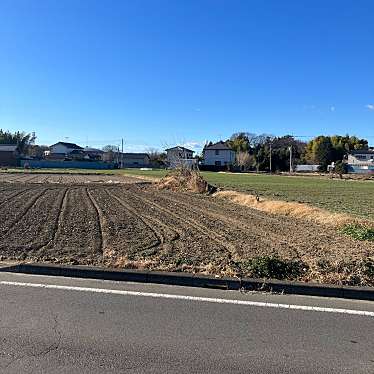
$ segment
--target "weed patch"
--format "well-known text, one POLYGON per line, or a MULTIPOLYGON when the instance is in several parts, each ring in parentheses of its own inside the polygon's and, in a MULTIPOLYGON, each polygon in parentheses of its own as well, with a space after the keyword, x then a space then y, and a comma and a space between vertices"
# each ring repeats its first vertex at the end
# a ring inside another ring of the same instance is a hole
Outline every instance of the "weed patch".
POLYGON ((342 227, 341 232, 353 238, 354 239, 363 241, 367 240, 370 241, 374 241, 374 229, 359 225, 355 224, 351 224, 353 225, 349 225, 342 227))
POLYGON ((242 264, 243 269, 250 272, 251 276, 259 278, 289 279, 295 279, 299 277, 308 270, 308 266, 300 260, 289 260, 281 259, 276 256, 259 256, 247 261, 242 264))

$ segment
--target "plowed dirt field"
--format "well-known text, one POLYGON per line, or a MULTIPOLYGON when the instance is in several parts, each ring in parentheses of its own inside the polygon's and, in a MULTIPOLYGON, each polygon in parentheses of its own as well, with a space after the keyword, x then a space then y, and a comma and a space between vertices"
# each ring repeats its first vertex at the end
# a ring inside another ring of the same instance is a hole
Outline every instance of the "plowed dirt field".
POLYGON ((84 264, 177 271, 201 272, 222 275, 253 275, 250 267, 246 267, 246 263, 256 257, 277 255, 282 259, 300 260, 310 265, 304 272, 293 277, 297 279, 355 284, 343 268, 341 276, 336 264, 358 264, 367 258, 374 257, 374 243, 355 241, 331 229, 299 220, 265 213, 236 205, 220 199, 207 196, 158 190, 152 184, 140 183, 138 179, 108 176, 34 175, 0 175, 0 260, 8 259, 72 264, 84 264))

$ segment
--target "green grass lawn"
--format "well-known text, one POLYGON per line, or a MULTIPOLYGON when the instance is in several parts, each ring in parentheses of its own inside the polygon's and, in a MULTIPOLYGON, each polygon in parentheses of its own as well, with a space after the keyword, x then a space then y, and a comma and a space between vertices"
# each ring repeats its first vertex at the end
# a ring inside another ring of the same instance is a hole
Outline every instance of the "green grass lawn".
MULTIPOLYGON (((323 177, 288 176, 280 175, 250 174, 239 174, 206 172, 202 172, 203 176, 211 184, 227 189, 251 193, 252 194, 257 193, 261 196, 272 199, 279 200, 293 201, 306 203, 335 212, 341 212, 368 218, 374 220, 374 181, 362 181, 330 179, 323 177)), ((40 169, 38 170, 30 170, 30 172, 57 172, 80 173, 90 174, 94 173, 103 174, 116 174, 144 176, 150 177, 159 178, 165 175, 168 172, 164 170, 141 170, 137 169, 109 170, 63 169, 40 169)), ((9 169, 10 172, 24 172, 24 169, 9 169)))

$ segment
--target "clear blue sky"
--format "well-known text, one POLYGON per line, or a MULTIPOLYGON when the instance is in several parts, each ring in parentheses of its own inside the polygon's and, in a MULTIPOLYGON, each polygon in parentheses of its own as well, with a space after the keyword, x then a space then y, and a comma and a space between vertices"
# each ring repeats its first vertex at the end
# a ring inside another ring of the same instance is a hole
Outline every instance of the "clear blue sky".
POLYGON ((125 149, 141 151, 149 147, 161 147, 179 142, 198 147, 203 141, 225 138, 237 131, 261 133, 307 135, 350 133, 360 136, 372 136, 369 143, 374 144, 374 1, 370 0, 168 0, 0 0, 0 129, 36 131, 39 143, 49 144, 62 139, 95 146, 118 142, 121 137, 125 137, 125 149))

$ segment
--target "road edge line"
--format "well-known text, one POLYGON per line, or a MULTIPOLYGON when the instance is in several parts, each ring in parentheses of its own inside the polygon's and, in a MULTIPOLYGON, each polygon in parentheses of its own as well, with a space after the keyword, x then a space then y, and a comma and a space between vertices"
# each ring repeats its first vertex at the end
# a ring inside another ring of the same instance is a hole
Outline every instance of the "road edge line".
POLYGON ((374 301, 374 288, 368 287, 344 286, 325 284, 308 283, 292 281, 285 281, 269 279, 215 277, 208 275, 183 273, 128 269, 109 269, 105 268, 79 265, 61 265, 40 263, 0 264, 0 272, 4 272, 39 275, 106 280, 161 284, 180 286, 221 289, 226 290, 255 291, 286 294, 353 299, 374 301))

